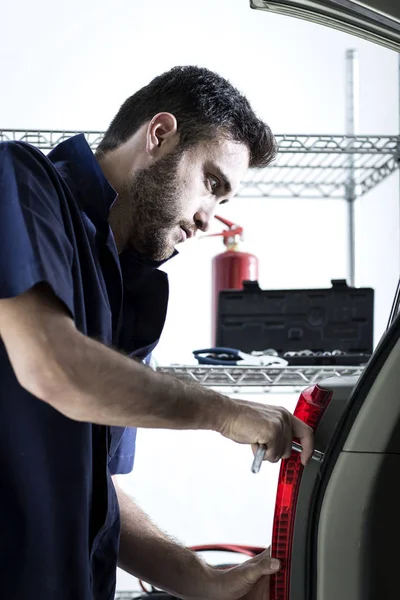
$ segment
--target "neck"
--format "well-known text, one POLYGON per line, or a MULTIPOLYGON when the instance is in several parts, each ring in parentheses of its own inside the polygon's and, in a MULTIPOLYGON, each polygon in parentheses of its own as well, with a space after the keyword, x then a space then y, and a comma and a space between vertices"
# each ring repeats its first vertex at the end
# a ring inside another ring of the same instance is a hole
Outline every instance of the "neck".
POLYGON ((118 253, 119 255, 126 247, 128 242, 130 225, 129 217, 127 219, 127 212, 124 206, 123 198, 119 195, 110 210, 109 217, 109 222, 115 241, 118 253))
POLYGON ((105 154, 96 155, 97 161, 105 177, 114 189, 119 195, 122 180, 121 176, 116 168, 113 153, 105 154))
POLYGON ((118 161, 115 160, 114 152, 97 155, 96 157, 100 167, 105 177, 117 193, 117 197, 114 203, 111 207, 108 220, 114 237, 117 248, 119 254, 123 251, 127 244, 128 236, 128 227, 129 223, 124 205, 123 199, 120 195, 123 184, 123 170, 120 172, 118 168, 118 161))

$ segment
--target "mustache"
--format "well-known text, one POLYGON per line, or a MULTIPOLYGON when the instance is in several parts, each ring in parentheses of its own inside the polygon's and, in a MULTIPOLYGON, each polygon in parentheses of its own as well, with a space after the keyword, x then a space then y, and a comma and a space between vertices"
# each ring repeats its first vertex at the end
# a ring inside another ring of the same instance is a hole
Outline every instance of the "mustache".
POLYGON ((179 225, 181 229, 183 229, 186 233, 188 238, 193 237, 195 236, 198 230, 198 229, 194 223, 189 221, 180 221, 179 225))

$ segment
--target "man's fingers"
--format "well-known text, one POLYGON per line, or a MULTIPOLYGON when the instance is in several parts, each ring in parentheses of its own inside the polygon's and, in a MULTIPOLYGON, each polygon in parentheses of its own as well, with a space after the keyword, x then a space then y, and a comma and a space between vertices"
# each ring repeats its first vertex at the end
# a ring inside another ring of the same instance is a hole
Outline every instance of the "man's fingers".
POLYGON ((292 436, 290 436, 290 440, 289 438, 286 444, 286 447, 284 455, 283 454, 282 458, 286 459, 291 457, 292 453, 292 436))
POLYGON ((269 548, 267 550, 242 564, 241 567, 244 571, 243 575, 248 583, 253 584, 257 582, 263 575, 270 575, 276 573, 280 568, 280 560, 271 557, 269 548))
POLYGON ((221 593, 216 597, 227 600, 233 600, 239 598, 243 600, 255 600, 255 598, 268 598, 269 588, 269 578, 264 576, 272 575, 278 572, 280 568, 280 561, 270 557, 270 549, 267 550, 258 555, 235 567, 221 571, 217 574, 221 581, 220 586, 221 593), (259 581, 263 581, 264 586, 260 584, 261 588, 257 585, 259 581), (257 589, 257 595, 253 596, 253 589, 257 589), (264 590, 264 594, 260 593, 264 590))
POLYGON ((267 451, 265 455, 265 460, 272 462, 278 462, 282 457, 290 456, 291 452, 291 446, 293 437, 291 415, 285 408, 277 408, 274 423, 274 427, 271 431, 272 434, 269 443, 267 443, 267 451))
POLYGON ((292 426, 293 436, 299 439, 302 446, 303 450, 301 454, 301 461, 303 465, 307 464, 311 458, 314 450, 314 434, 312 428, 305 424, 304 422, 293 416, 292 417, 292 426))
POLYGON ((222 435, 240 443, 251 443, 254 454, 258 449, 258 444, 267 446, 263 459, 274 463, 283 458, 289 458, 292 453, 293 438, 299 439, 302 446, 301 460, 304 466, 311 459, 314 448, 314 438, 312 429, 302 421, 295 417, 284 408, 253 403, 237 400, 232 400, 232 406, 239 410, 234 419, 225 423, 225 430, 221 430, 222 435))
POLYGON ((276 448, 276 444, 270 446, 266 444, 252 444, 251 446, 254 456, 260 451, 260 447, 263 446, 263 456, 262 460, 274 463, 279 461, 281 457, 276 448))
POLYGON ((270 575, 275 573, 279 571, 280 569, 280 562, 279 560, 274 558, 269 557, 264 559, 263 566, 263 570, 262 575, 270 575))
MULTIPOLYGON (((269 424, 268 437, 265 442, 258 442, 267 448, 262 459, 276 464, 280 459, 290 457, 292 450, 293 431, 292 430, 292 416, 285 408, 279 408, 275 410, 274 417, 269 424)), ((252 444, 253 454, 257 452, 259 445, 252 444)))
POLYGON ((285 432, 284 447, 284 451, 282 457, 283 458, 288 458, 291 456, 292 452, 293 432, 292 420, 292 416, 293 415, 288 412, 287 414, 287 418, 285 432))
POLYGON ((282 455, 282 449, 278 449, 276 444, 273 445, 269 446, 268 446, 263 459, 269 462, 274 463, 278 462, 281 459, 282 455))
POLYGON ((255 456, 259 449, 259 444, 252 444, 251 446, 254 457, 255 456))

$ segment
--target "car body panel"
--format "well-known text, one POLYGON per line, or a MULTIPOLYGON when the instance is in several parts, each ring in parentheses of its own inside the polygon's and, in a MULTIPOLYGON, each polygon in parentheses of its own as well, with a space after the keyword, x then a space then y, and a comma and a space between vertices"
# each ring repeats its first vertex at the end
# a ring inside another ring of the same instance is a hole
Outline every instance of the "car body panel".
POLYGON ((396 509, 400 460, 400 317, 398 315, 381 341, 361 378, 332 378, 320 382, 318 386, 334 392, 315 434, 315 447, 325 453, 323 463, 311 463, 303 472, 297 503, 290 569, 290 600, 391 600, 400 597, 395 566, 399 556, 400 514, 396 509))
POLYGON ((307 569, 311 580, 303 599, 331 600, 338 598, 342 600, 394 600, 399 597, 398 580, 398 542, 400 534, 400 514, 397 509, 398 487, 398 475, 400 467, 400 449, 399 442, 400 418, 400 317, 398 316, 382 340, 351 395, 331 440, 320 482, 316 489, 311 511, 307 569))
POLYGON ((382 45, 400 53, 400 0, 369 0, 361 2, 349 0, 250 0, 251 8, 273 12, 314 22, 326 26, 332 27, 382 45))
POLYGON ((400 454, 400 341, 398 341, 385 361, 366 398, 354 424, 344 445, 343 450, 349 452, 360 452, 391 453, 400 454))
POLYGON ((398 542, 400 534, 400 521, 397 508, 398 494, 398 474, 400 470, 400 455, 382 453, 354 452, 342 452, 337 461, 325 492, 319 519, 318 538, 316 596, 318 600, 396 600, 400 597, 399 584, 399 557, 398 542))
MULTIPOLYGON (((323 464, 312 460, 303 471, 296 508, 296 515, 294 527, 290 581, 290 600, 303 600, 307 595, 309 572, 307 568, 308 558, 308 541, 310 517, 309 513, 315 488, 318 482, 323 464)), ((341 377, 329 378, 318 383, 319 387, 333 392, 332 398, 326 409, 315 434, 315 449, 325 452, 349 400, 352 391, 357 381, 357 377, 341 377)))

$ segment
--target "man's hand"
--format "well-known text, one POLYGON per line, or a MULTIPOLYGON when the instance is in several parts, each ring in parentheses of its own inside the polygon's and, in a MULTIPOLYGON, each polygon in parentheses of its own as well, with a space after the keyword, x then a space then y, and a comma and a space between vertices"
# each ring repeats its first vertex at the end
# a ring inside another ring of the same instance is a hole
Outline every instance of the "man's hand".
MULTIPOLYGON (((252 587, 250 591, 244 596, 243 596, 241 600, 269 600, 270 596, 271 575, 263 575, 252 587)), ((269 555, 270 551, 270 547, 264 552, 269 555)))
POLYGON ((304 466, 310 460, 314 447, 314 436, 311 428, 288 412, 285 408, 266 405, 240 400, 232 400, 231 411, 219 430, 222 435, 239 443, 252 444, 254 453, 259 445, 264 444, 267 448, 264 459, 274 463, 283 458, 289 458, 292 452, 292 438, 298 438, 303 447, 301 459, 304 466))
POLYGON ((266 575, 267 576, 262 576, 252 588, 250 592, 244 596, 241 600, 270 600, 270 588, 271 580, 270 576, 266 575))
POLYGON ((204 599, 211 600, 269 600, 270 575, 277 573, 280 567, 279 561, 270 557, 270 549, 264 550, 264 552, 236 567, 226 570, 216 570, 214 587, 211 586, 204 599))

